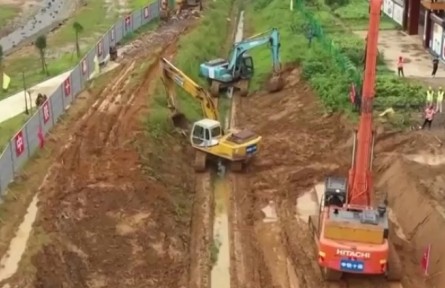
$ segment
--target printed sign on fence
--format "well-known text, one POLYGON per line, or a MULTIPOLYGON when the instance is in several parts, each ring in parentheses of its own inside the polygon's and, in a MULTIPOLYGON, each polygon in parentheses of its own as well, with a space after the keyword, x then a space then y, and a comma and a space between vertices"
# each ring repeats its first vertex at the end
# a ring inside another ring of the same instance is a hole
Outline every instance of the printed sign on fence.
POLYGON ((83 60, 82 61, 82 74, 85 75, 87 74, 88 69, 87 60, 85 59, 83 60))
POLYGON ((17 157, 20 157, 23 153, 25 150, 25 146, 23 134, 23 130, 21 130, 15 135, 14 139, 16 154, 17 157))
POLYGON ((45 124, 50 120, 51 116, 50 111, 49 102, 47 99, 47 101, 43 103, 42 107, 43 117, 44 124, 45 124))
POLYGON ((71 84, 70 77, 68 77, 64 82, 64 93, 66 97, 70 96, 71 94, 71 84))
POLYGON ((145 7, 144 10, 144 18, 149 18, 150 14, 149 11, 149 7, 145 7))

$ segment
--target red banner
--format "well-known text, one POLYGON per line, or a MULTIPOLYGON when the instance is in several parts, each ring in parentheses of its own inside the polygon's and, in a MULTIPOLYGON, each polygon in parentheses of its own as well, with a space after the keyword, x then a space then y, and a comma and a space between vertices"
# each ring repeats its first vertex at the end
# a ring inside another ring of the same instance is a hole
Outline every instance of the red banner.
POLYGON ((43 130, 41 126, 40 125, 38 131, 37 136, 39 141, 39 145, 40 149, 43 149, 44 148, 45 136, 43 130))
POLYGON ((41 109, 42 109, 43 116, 43 120, 44 124, 45 124, 50 120, 51 116, 49 104, 49 100, 48 100, 44 102, 41 109))
POLYGON ((15 144, 16 156, 19 157, 22 155, 25 150, 25 146, 23 132, 22 130, 15 135, 14 140, 15 144))
POLYGON ((64 82, 64 92, 66 97, 70 96, 71 94, 71 84, 70 77, 68 77, 64 82))
POLYGON ((428 276, 429 264, 430 261, 431 245, 428 245, 424 250, 421 261, 421 267, 423 271, 425 276, 428 276))

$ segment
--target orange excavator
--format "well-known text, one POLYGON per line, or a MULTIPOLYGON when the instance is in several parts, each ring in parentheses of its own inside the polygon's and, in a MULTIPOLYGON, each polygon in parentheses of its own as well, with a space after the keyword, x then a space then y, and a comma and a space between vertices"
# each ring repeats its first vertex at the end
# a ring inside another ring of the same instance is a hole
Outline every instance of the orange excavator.
POLYGON ((328 177, 325 181, 325 186, 320 203, 319 215, 309 217, 309 226, 313 233, 317 246, 318 263, 326 280, 331 281, 340 280, 344 273, 348 273, 372 275, 385 275, 389 281, 399 281, 402 274, 400 261, 394 247, 389 238, 389 225, 386 199, 382 204, 375 206, 373 199, 373 191, 372 164, 374 140, 373 122, 372 117, 376 77, 376 66, 378 50, 378 40, 380 17, 380 12, 382 0, 371 0, 369 25, 365 56, 365 63, 360 120, 358 130, 354 134, 354 141, 352 163, 348 178, 342 177, 328 177))

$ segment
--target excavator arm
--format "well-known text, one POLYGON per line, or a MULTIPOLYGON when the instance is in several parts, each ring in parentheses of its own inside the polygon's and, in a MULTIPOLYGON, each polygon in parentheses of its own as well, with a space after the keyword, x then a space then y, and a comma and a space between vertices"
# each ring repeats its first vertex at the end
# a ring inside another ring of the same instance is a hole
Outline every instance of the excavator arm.
POLYGON ((378 51, 378 42, 381 6, 382 0, 371 0, 370 9, 370 22, 366 44, 366 48, 364 76, 360 120, 357 134, 356 149, 354 149, 353 162, 349 173, 348 194, 348 204, 369 207, 371 204, 371 195, 373 188, 371 167, 372 163, 373 146, 374 142, 373 137, 373 121, 372 117, 376 78, 376 70, 378 51))
POLYGON ((167 93, 167 100, 169 105, 171 109, 177 111, 176 93, 174 85, 175 84, 183 89, 189 95, 196 99, 200 102, 202 110, 204 117, 210 119, 214 120, 218 120, 219 118, 218 112, 216 104, 211 97, 208 91, 200 86, 165 58, 161 58, 162 74, 162 80, 167 93))
POLYGON ((273 69, 274 73, 280 73, 281 68, 280 57, 280 37, 279 32, 277 28, 273 28, 272 30, 255 35, 234 44, 234 46, 229 59, 229 69, 233 71, 235 70, 235 68, 241 60, 242 55, 246 52, 252 49, 266 44, 270 44, 273 65, 273 69))

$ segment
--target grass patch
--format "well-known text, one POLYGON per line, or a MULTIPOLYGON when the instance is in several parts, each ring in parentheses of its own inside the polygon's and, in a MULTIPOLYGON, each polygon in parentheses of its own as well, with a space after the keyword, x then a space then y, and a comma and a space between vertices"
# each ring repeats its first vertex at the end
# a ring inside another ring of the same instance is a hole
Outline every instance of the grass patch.
POLYGON ((218 239, 214 239, 214 240, 211 244, 210 248, 210 252, 211 262, 212 266, 216 265, 216 264, 218 260, 218 256, 221 244, 219 240, 218 239))
MULTIPOLYGON (((312 15, 312 21, 305 17, 297 6, 294 12, 289 10, 289 3, 277 0, 260 0, 249 6, 246 16, 255 33, 265 31, 275 26, 280 30, 282 42, 281 51, 281 58, 284 63, 297 63, 302 69, 302 76, 304 80, 308 81, 329 110, 334 110, 350 111, 352 109, 348 96, 349 87, 355 79, 351 76, 351 71, 359 75, 363 69, 364 47, 364 41, 354 34, 323 4, 318 2, 316 7, 305 7, 306 14, 312 15), (323 34, 319 34, 309 48, 306 28, 310 25, 317 25, 323 29, 323 34), (332 39, 335 44, 336 52, 332 48, 332 39)), ((389 71, 383 63, 383 58, 380 54, 376 93, 376 108, 382 108, 402 106, 407 107, 421 103, 422 99, 421 87, 396 78, 393 72, 389 71)), ((257 90, 269 74, 271 67, 269 51, 265 49, 252 51, 257 72, 252 82, 252 87, 257 90)))
MULTIPOLYGON (((349 0, 349 4, 338 8, 333 10, 334 15, 338 17, 348 26, 353 30, 365 30, 368 28, 369 14, 368 10, 369 8, 369 2, 366 0, 349 0)), ((399 25, 383 13, 382 14, 380 28, 382 30, 388 30, 399 29, 401 25, 399 25)))
MULTIPOLYGON (((221 47, 225 47, 226 37, 229 29, 227 18, 231 11, 233 0, 218 0, 217 2, 208 2, 208 7, 199 25, 191 32, 181 38, 178 44, 179 49, 173 62, 177 67, 194 80, 204 87, 206 87, 206 81, 199 77, 199 64, 220 56, 221 52, 221 47)), ((155 94, 151 99, 150 108, 150 112, 147 121, 148 130, 152 137, 159 138, 164 134, 172 129, 169 119, 170 112, 167 107, 167 103, 165 90, 159 80, 155 94)), ((202 114, 199 102, 177 87, 178 103, 180 111, 185 114, 190 121, 195 121, 202 118, 202 114)))
POLYGON ((133 10, 139 9, 143 8, 152 3, 156 1, 157 0, 130 0, 128 3, 129 8, 133 10))
POLYGON ((25 113, 20 114, 6 121, 0 123, 0 155, 11 139, 19 130, 26 122, 29 118, 33 116, 33 112, 31 111, 30 115, 26 115, 25 113))
POLYGON ((20 10, 18 7, 11 5, 6 5, 2 4, 4 5, 0 5, 0 27, 2 27, 8 24, 9 21, 12 20, 19 14, 20 10))

